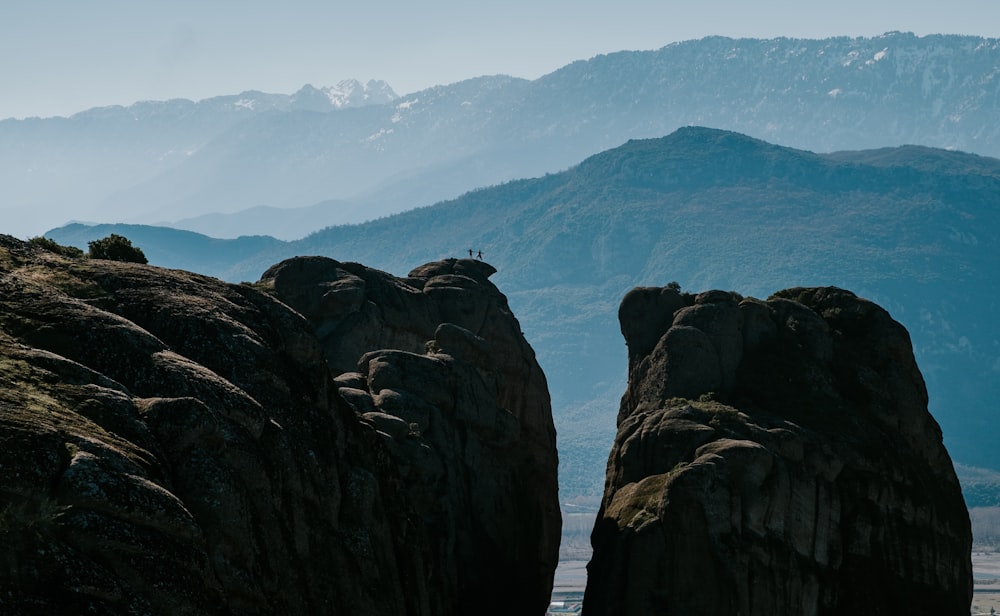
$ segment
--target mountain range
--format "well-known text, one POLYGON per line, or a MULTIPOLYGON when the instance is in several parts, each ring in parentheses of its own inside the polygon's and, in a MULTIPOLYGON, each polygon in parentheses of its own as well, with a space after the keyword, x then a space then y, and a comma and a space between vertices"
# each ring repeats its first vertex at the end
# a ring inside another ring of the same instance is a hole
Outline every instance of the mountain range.
POLYGON ((345 80, 334 86, 319 88, 307 85, 290 95, 252 91, 210 98, 196 102, 184 99, 139 102, 131 105, 93 108, 68 117, 9 119, 0 121, 0 180, 4 186, 0 211, 5 211, 8 233, 19 233, 38 225, 32 221, 52 217, 115 220, 131 216, 136 205, 118 212, 99 208, 111 195, 165 173, 237 125, 259 115, 314 114, 387 103, 398 96, 386 82, 345 80))
POLYGON ((201 101, 166 101, 92 110, 67 118, 0 121, 0 201, 11 233, 36 233, 70 219, 168 224, 221 237, 268 233, 291 240, 328 225, 363 221, 460 195, 475 188, 566 169, 586 157, 633 139, 659 137, 687 125, 708 125, 799 148, 822 152, 917 144, 999 156, 1000 40, 976 37, 893 33, 871 38, 791 39, 736 39, 714 37, 672 44, 655 51, 625 51, 578 61, 532 81, 505 76, 483 77, 395 97, 387 85, 375 82, 338 89, 368 92, 339 107, 330 101, 334 92, 308 87, 291 96, 250 93, 201 101))
POLYGON ((359 262, 403 276, 415 264, 479 251, 499 271, 492 279, 503 289, 548 378, 559 441, 561 499, 601 495, 605 460, 614 435, 618 398, 625 389, 626 350, 616 321, 621 297, 632 287, 676 282, 687 292, 718 288, 760 298, 787 287, 829 285, 846 288, 885 307, 910 332, 918 364, 928 385, 931 412, 941 425, 950 454, 959 464, 997 469, 992 447, 1000 435, 992 402, 1000 398, 1000 333, 995 316, 999 302, 994 278, 1000 269, 1000 160, 968 153, 913 146, 823 154, 777 145, 729 131, 688 126, 658 139, 635 140, 591 157, 565 171, 476 190, 455 199, 362 224, 330 227, 293 243, 254 236, 225 241, 174 229, 132 225, 70 225, 47 233, 52 240, 85 248, 87 241, 115 232, 131 238, 156 265, 191 269, 235 281, 256 280, 268 266, 288 256, 312 254, 359 262))

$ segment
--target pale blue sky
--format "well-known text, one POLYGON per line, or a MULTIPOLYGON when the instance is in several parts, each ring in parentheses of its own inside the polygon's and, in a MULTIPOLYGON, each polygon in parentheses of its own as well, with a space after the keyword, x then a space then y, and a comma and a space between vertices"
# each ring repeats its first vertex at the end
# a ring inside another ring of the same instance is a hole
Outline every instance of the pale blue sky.
POLYGON ((682 2, 663 0, 508 0, 486 4, 468 0, 368 0, 353 2, 298 0, 264 2, 224 0, 4 0, 0 5, 0 117, 67 115, 94 106, 179 97, 197 99, 251 89, 290 94, 304 84, 331 85, 345 78, 384 79, 400 94, 480 75, 501 73, 533 79, 575 60, 624 49, 655 49, 672 42, 714 35, 766 38, 778 36, 817 38, 840 35, 869 36, 893 30, 912 31, 919 35, 938 33, 1000 36, 1000 3, 996 0, 850 0, 815 2, 808 0, 689 0, 682 2))

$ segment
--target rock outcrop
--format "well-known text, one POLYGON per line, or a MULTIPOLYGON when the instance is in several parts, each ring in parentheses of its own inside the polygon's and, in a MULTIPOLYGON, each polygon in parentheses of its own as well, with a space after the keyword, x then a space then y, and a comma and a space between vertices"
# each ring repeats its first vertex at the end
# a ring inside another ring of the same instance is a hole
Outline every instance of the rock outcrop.
POLYGON ((0 237, 0 544, 0 613, 269 614, 273 613, 404 614, 544 613, 557 557, 559 533, 555 441, 545 380, 486 264, 459 259, 430 264, 401 279, 354 264, 300 257, 272 267, 259 284, 232 285, 193 274, 142 265, 62 257, 8 237, 0 237))
POLYGON ((671 614, 793 616, 833 614, 968 614, 971 597, 971 534, 968 514, 939 427, 928 412, 926 392, 906 330, 877 305, 837 288, 788 289, 762 301, 716 290, 691 296, 669 288, 637 288, 624 297, 619 315, 629 350, 629 382, 618 417, 618 432, 608 464, 605 493, 592 536, 593 548, 584 607, 586 615, 671 614))

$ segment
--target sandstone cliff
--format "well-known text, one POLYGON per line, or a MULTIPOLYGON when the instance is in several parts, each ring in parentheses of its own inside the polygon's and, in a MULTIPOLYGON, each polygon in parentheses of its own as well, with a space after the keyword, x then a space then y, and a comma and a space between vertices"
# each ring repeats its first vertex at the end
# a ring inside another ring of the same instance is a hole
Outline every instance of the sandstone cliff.
POLYGON ((487 279, 493 270, 485 264, 460 259, 429 264, 401 279, 357 265, 316 258, 295 258, 273 267, 257 285, 232 285, 198 275, 134 264, 64 258, 7 237, 0 237, 0 539, 0 613, 305 614, 460 614, 475 606, 480 614, 544 613, 555 567, 559 534, 555 442, 545 380, 503 296, 487 279))
POLYGON ((668 614, 794 616, 826 614, 968 614, 971 599, 970 526, 960 489, 937 424, 927 411, 927 394, 905 330, 878 306, 836 288, 789 289, 764 302, 717 290, 690 296, 668 288, 638 288, 626 295, 618 312, 629 351, 629 382, 618 417, 618 431, 608 465, 604 500, 591 538, 594 547, 583 611, 589 615, 668 614))

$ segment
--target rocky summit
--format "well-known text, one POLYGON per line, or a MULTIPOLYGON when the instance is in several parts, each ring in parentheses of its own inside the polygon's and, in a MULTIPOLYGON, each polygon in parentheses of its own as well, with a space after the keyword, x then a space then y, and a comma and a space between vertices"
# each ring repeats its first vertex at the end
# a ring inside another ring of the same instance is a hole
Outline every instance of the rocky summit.
POLYGON ((235 285, 178 270, 61 255, 0 235, 0 545, 0 612, 7 614, 97 613, 202 614, 544 614, 558 552, 560 521, 557 499, 555 438, 545 379, 502 294, 488 279, 494 268, 473 260, 448 260, 422 266, 405 278, 325 258, 293 258, 270 268, 259 283, 235 285))
POLYGON ((622 301, 619 316, 629 355, 629 385, 621 401, 617 434, 608 465, 605 492, 591 540, 594 548, 583 610, 590 615, 689 614, 706 615, 969 614, 972 587, 970 521, 939 427, 927 410, 927 394, 905 329, 878 306, 839 288, 793 288, 762 301, 719 290, 692 295, 669 288, 634 288, 622 301))

